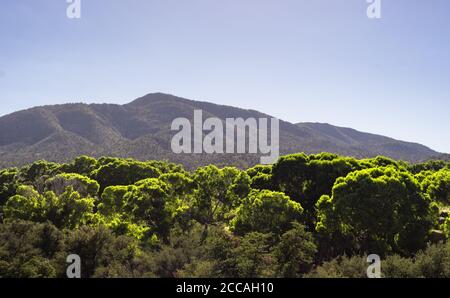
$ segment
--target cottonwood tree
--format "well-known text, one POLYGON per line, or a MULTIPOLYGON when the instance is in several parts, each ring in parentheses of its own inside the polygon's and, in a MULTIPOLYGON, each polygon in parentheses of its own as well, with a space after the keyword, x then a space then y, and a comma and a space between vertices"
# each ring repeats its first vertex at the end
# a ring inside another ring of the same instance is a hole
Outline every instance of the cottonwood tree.
POLYGON ((132 215, 135 220, 143 220, 151 230, 166 242, 171 228, 180 212, 184 212, 188 208, 180 199, 171 195, 171 186, 164 181, 154 178, 149 178, 138 182, 123 196, 126 203, 124 207, 125 212, 132 215))
MULTIPOLYGON (((112 159, 107 163, 99 167, 99 168, 92 172, 92 176, 100 185, 100 194, 107 186, 126 185, 131 185, 141 180, 149 178, 156 178, 161 175, 161 171, 158 169, 146 163, 135 161, 119 159, 112 159)), ((103 162, 107 160, 99 160, 103 162)))
POLYGON ((433 201, 440 202, 447 205, 450 204, 450 169, 445 168, 440 170, 425 177, 422 183, 423 190, 428 194, 433 201))
POLYGON ((87 177, 79 174, 69 173, 62 173, 48 179, 45 183, 45 191, 52 191, 56 194, 59 195, 66 191, 67 187, 71 187, 81 195, 84 196, 97 197, 99 190, 99 186, 98 182, 87 177))
POLYGON ((274 192, 267 190, 252 190, 248 196, 237 210, 235 218, 231 222, 232 230, 238 235, 244 235, 250 232, 273 233, 276 235, 280 235, 291 228, 294 221, 298 221, 302 220, 303 209, 301 205, 291 199, 283 193, 279 192, 274 192))
POLYGON ((272 180, 277 189, 287 194, 293 200, 300 203, 305 210, 305 224, 309 224, 314 222, 316 213, 315 208, 316 203, 322 195, 331 194, 331 190, 335 181, 339 177, 345 176, 350 172, 361 169, 362 166, 353 158, 344 158, 334 154, 324 153, 308 156, 302 153, 298 154, 294 154, 281 157, 273 167, 272 172, 272 180))
POLYGON ((352 172, 348 176, 337 179, 332 191, 332 196, 323 195, 317 204, 319 220, 315 228, 318 232, 331 234, 335 233, 352 238, 352 247, 346 247, 354 253, 375 253, 381 255, 392 253, 408 254, 413 253, 425 246, 428 232, 434 222, 430 201, 421 191, 420 184, 407 172, 398 170, 393 167, 383 167, 352 172))
POLYGON ((194 193, 191 208, 191 213, 193 218, 204 226, 204 237, 206 237, 209 225, 219 222, 226 222, 230 220, 233 215, 232 212, 238 207, 241 202, 247 195, 250 189, 250 177, 244 172, 240 172, 238 169, 229 167, 219 169, 215 166, 208 166, 197 169, 193 176, 194 181, 197 183, 198 187, 194 193))

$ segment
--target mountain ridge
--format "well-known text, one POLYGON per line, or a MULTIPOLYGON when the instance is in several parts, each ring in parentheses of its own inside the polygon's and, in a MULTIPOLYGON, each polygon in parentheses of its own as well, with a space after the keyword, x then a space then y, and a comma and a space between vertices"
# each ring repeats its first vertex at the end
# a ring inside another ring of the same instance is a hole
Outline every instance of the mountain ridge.
MULTIPOLYGON (((170 148, 170 139, 176 133, 170 130, 172 120, 179 117, 184 117, 192 120, 194 109, 203 110, 203 118, 216 117, 221 119, 230 118, 249 118, 272 117, 264 113, 251 109, 245 109, 202 101, 196 101, 162 93, 150 93, 123 105, 103 103, 97 104, 73 103, 41 106, 19 111, 0 117, 0 166, 15 166, 41 159, 58 162, 67 161, 79 155, 131 157, 139 159, 165 159, 192 167, 213 163, 220 165, 231 165, 243 167, 259 163, 259 154, 188 154, 184 155, 174 154, 170 148)), ((303 152, 310 154, 325 151, 358 157, 370 157, 381 155, 408 161, 421 161, 441 154, 423 145, 402 141, 379 135, 361 132, 354 129, 334 126, 330 124, 306 122, 294 124, 280 119, 280 154, 303 152)))

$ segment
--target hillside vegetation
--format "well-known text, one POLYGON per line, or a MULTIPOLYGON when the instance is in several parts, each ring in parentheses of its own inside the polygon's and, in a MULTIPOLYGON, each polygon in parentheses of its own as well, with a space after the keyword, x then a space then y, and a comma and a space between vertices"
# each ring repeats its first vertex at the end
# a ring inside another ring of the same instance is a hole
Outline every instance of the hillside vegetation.
MULTIPOLYGON (((181 117, 193 120, 194 110, 202 110, 204 119, 215 117, 225 121, 226 118, 258 118, 271 116, 255 111, 186 99, 166 94, 157 93, 147 95, 126 105, 104 104, 69 104, 37 107, 0 117, 0 167, 19 166, 41 159, 57 162, 67 162, 81 155, 87 155, 97 157, 105 156, 130 157, 140 160, 160 160, 164 159, 181 164, 190 169, 194 169, 199 165, 207 165, 211 164, 236 166, 242 168, 259 164, 260 154, 174 154, 170 148, 171 140, 176 132, 170 130, 172 121, 177 118, 181 117)), ((354 156, 361 158, 382 155, 396 159, 414 162, 426 160, 440 154, 420 144, 405 142, 382 136, 360 132, 352 129, 333 126, 328 124, 310 123, 291 124, 285 121, 280 121, 280 151, 282 155, 299 152, 304 152, 309 154, 325 152, 354 156)))
POLYGON ((401 163, 385 157, 358 159, 327 153, 309 155, 299 153, 281 157, 273 166, 257 166, 243 170, 232 167, 203 166, 188 172, 180 165, 163 161, 141 161, 108 157, 96 159, 84 155, 64 164, 40 161, 18 168, 7 168, 0 171, 0 277, 66 277, 66 256, 77 253, 81 258, 82 277, 366 277, 367 254, 378 254, 382 259, 382 274, 386 277, 450 277, 450 244, 446 241, 450 235, 450 163, 443 161, 431 161, 419 164, 401 163))

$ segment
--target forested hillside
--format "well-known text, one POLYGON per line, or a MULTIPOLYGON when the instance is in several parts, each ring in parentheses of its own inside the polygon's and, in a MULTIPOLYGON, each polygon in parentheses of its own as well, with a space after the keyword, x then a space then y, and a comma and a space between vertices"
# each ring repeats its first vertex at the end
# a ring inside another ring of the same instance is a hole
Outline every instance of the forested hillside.
MULTIPOLYGON (((181 164, 190 169, 194 169, 199 165, 207 165, 211 164, 236 166, 240 168, 256 165, 260 160, 260 154, 174 154, 170 147, 171 139, 177 132, 171 130, 171 124, 174 119, 182 117, 192 120, 195 110, 202 110, 204 119, 215 116, 223 121, 227 118, 266 118, 270 116, 257 111, 186 99, 162 93, 155 93, 144 96, 124 105, 108 104, 93 104, 89 105, 80 103, 37 107, 0 117, 0 166, 19 166, 41 159, 57 162, 67 162, 81 155, 87 155, 97 157, 105 156, 130 157, 140 160, 160 160, 164 159, 181 164)), ((303 152, 310 154, 324 152, 355 156, 361 158, 382 155, 396 159, 416 162, 426 160, 439 154, 426 146, 325 124, 309 123, 294 124, 280 120, 280 154, 303 152)))
POLYGON ((64 164, 40 161, 21 167, 0 170, 0 277, 66 277, 66 256, 77 253, 81 258, 82 277, 366 277, 367 254, 378 254, 382 259, 382 275, 386 277, 450 277, 450 244, 446 241, 450 236, 450 162, 432 161, 420 164, 401 163, 385 157, 358 159, 327 153, 308 155, 299 153, 281 157, 273 166, 257 166, 243 170, 232 167, 206 166, 187 171, 180 165, 162 161, 142 161, 107 157, 96 159, 84 155, 64 164))

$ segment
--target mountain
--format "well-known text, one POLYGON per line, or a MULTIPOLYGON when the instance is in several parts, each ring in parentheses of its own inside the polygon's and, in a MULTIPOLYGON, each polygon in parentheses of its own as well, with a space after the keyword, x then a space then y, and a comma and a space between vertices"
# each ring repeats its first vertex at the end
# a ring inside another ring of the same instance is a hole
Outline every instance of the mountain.
MULTIPOLYGON (((210 163, 243 167, 259 162, 259 154, 173 154, 170 145, 172 136, 177 133, 169 129, 174 118, 183 117, 193 120, 193 111, 197 109, 203 110, 203 120, 210 117, 227 118, 250 118, 271 117, 257 111, 190 100, 162 93, 152 93, 124 105, 108 104, 84 104, 80 103, 37 107, 13 113, 0 118, 0 166, 22 165, 40 159, 63 162, 83 154, 97 157, 105 155, 111 156, 132 157, 143 160, 152 159, 164 159, 184 164, 189 168, 210 163)), ((440 154, 422 145, 395 140, 387 137, 360 132, 353 129, 317 123, 302 123, 294 124, 280 120, 280 155, 297 152, 314 153, 325 151, 358 157, 369 157, 380 155, 411 161, 423 160, 440 154)))
MULTIPOLYGON (((298 123, 297 126, 301 128, 308 129, 318 136, 328 139, 334 146, 338 145, 363 153, 363 156, 371 156, 382 155, 397 159, 411 161, 420 161, 431 157, 434 151, 427 147, 420 144, 400 141, 387 137, 379 135, 361 132, 354 129, 334 126, 329 124, 319 123, 298 123)), ((435 156, 441 157, 441 155, 435 153, 435 156)))

